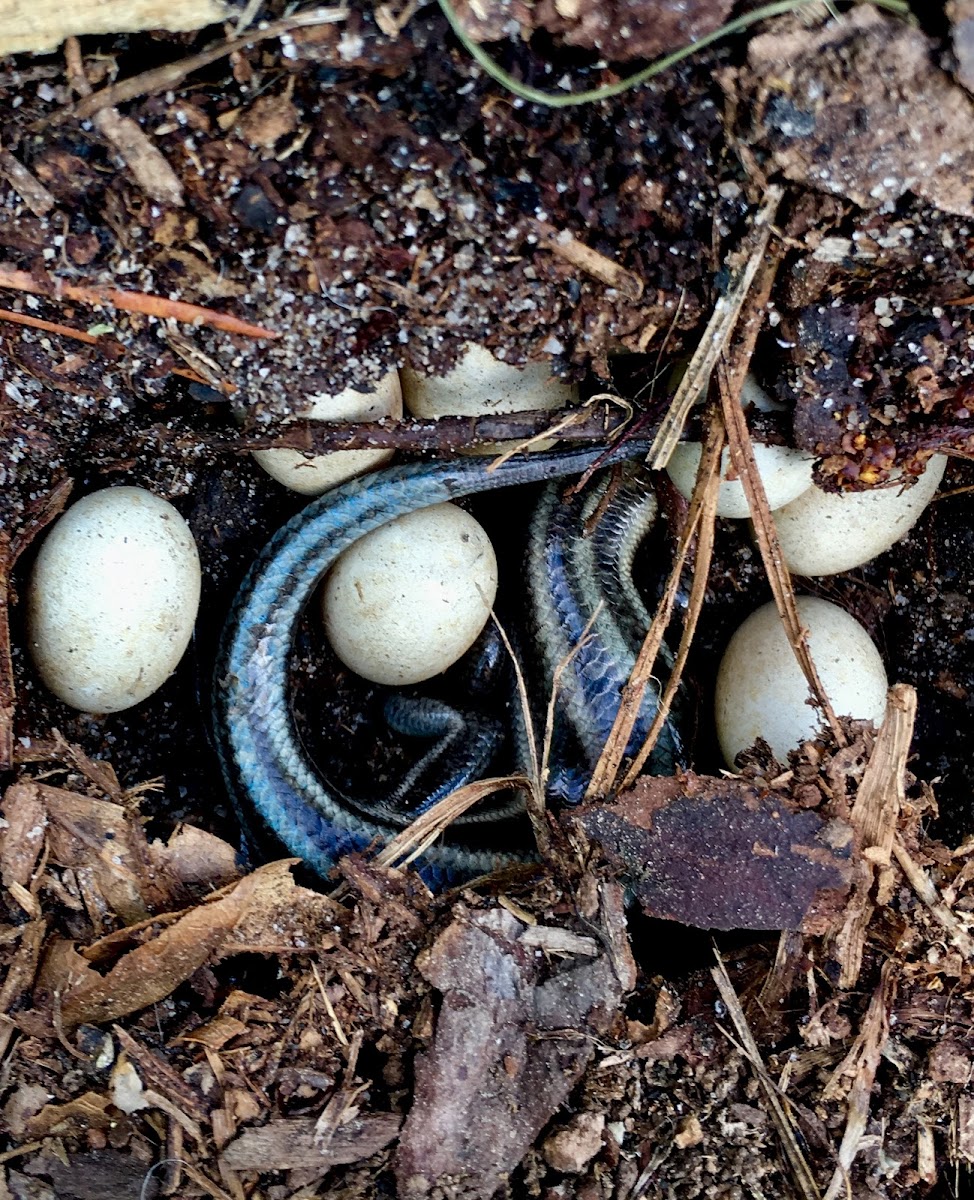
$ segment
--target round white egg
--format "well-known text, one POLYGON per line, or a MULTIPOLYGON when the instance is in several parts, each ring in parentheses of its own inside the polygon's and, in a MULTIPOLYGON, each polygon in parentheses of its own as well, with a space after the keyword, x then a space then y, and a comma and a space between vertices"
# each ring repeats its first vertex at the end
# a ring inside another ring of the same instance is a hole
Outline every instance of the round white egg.
POLYGON ((85 712, 115 713, 137 704, 154 692, 175 670, 190 640, 199 604, 201 576, 197 547, 188 526, 172 504, 138 487, 116 487, 94 492, 70 507, 47 535, 34 565, 27 596, 28 638, 33 659, 44 684, 64 702, 85 712))
POLYGON ((483 527, 465 511, 451 504, 441 504, 405 515, 364 536, 340 557, 326 580, 321 599, 325 630, 338 657, 353 671, 379 684, 402 685, 419 682, 441 673, 467 651, 485 625, 497 591, 497 564, 493 547, 483 527))
MULTIPOLYGON (((408 368, 402 368, 401 377, 405 408, 415 416, 430 419, 451 415, 474 416, 536 410, 554 410, 576 403, 577 388, 554 379, 547 364, 538 363, 516 366, 497 360, 485 347, 469 344, 454 369, 442 376, 426 376, 408 368)), ((471 453, 494 454, 502 448, 497 442, 471 448, 471 453)), ((555 443, 548 440, 534 444, 534 449, 548 449, 555 443)))
MULTIPOLYGON (((318 495, 342 482, 377 468, 391 459, 395 451, 391 449, 335 451, 313 457, 292 449, 270 449, 252 452, 254 459, 269 475, 289 489, 305 495, 318 495)), ((315 393, 296 415, 321 421, 376 421, 388 417, 399 418, 402 414, 402 393, 397 372, 393 371, 383 378, 373 392, 365 393, 349 388, 335 395, 315 393)))
MULTIPOLYGON (((812 470, 814 458, 792 448, 754 443, 755 461, 772 511, 786 505, 812 486, 812 470)), ((679 443, 674 450, 666 469, 675 487, 687 499, 692 494, 702 453, 702 445, 696 442, 679 443)), ((722 482, 718 492, 717 516, 740 520, 750 515, 744 488, 739 479, 728 479, 732 469, 729 451, 726 447, 722 452, 720 468, 722 482)))
POLYGON ((826 493, 815 485, 776 513, 775 521, 785 561, 792 573, 808 576, 826 575, 849 570, 869 561, 888 549, 912 528, 937 491, 946 467, 946 455, 935 455, 930 459, 925 471, 913 486, 903 490, 893 488, 857 493, 826 493))
MULTIPOLYGON (((726 762, 732 766, 736 755, 762 737, 780 761, 821 728, 823 721, 820 711, 808 703, 811 694, 774 604, 769 603, 750 615, 732 636, 719 667, 715 695, 715 719, 718 738, 726 762)), ((883 717, 888 684, 881 656, 863 626, 844 610, 824 599, 802 596, 797 601, 800 618, 808 630, 810 651, 825 691, 836 714, 880 723, 883 717)))

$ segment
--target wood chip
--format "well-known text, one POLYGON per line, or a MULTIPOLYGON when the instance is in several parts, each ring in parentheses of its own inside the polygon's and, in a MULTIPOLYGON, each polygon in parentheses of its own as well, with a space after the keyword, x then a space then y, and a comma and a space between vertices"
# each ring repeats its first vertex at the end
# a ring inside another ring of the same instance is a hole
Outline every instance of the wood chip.
POLYGON ((70 35, 104 34, 160 29, 176 32, 198 29, 224 20, 234 12, 235 5, 224 0, 74 0, 67 4, 60 0, 32 0, 28 5, 19 0, 0 0, 0 56, 24 52, 45 53, 53 51, 70 35))

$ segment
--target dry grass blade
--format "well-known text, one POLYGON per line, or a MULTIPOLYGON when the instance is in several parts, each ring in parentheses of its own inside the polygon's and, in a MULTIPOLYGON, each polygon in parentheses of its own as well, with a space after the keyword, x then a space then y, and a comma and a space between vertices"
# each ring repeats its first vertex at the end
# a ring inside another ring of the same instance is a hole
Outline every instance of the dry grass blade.
MULTIPOLYGON (((648 686, 653 678, 652 671, 673 611, 683 569, 694 537, 700 530, 701 541, 696 560, 694 580, 703 579, 698 593, 701 605, 710 563, 718 485, 719 461, 724 429, 718 418, 711 423, 685 525, 676 551, 665 591, 622 694, 615 720, 586 792, 586 800, 606 795, 612 791, 648 686)), ((667 717, 678 687, 682 666, 678 658, 659 703, 651 729, 627 778, 627 783, 638 774, 652 750, 667 717)), ((696 622, 689 616, 680 647, 689 646, 688 627, 691 635, 696 622)))
POLYGON ((717 965, 711 972, 735 1028, 740 1044, 740 1048, 751 1064, 765 1097, 770 1115, 780 1138, 796 1192, 804 1200, 820 1200, 820 1191, 799 1143, 785 1103, 763 1063, 758 1046, 752 1034, 742 1007, 723 962, 718 954, 717 965))
POLYGON ((35 498, 29 505, 19 528, 14 530, 0 530, 0 770, 10 770, 14 760, 13 722, 16 711, 16 693, 10 641, 9 612, 10 577, 18 558, 37 535, 62 512, 73 484, 72 480, 63 480, 49 492, 35 498))
POLYGON ((622 787, 631 787, 642 770, 656 743, 676 696, 705 599, 714 545, 716 512, 719 489, 719 464, 724 431, 719 415, 714 412, 699 466, 686 529, 681 537, 672 578, 677 581, 688 554, 693 533, 692 525, 696 514, 697 545, 688 607, 680 642, 668 680, 659 701, 655 717, 645 740, 623 781, 622 787))
POLYGON ((864 859, 861 865, 861 875, 846 907, 843 924, 835 941, 840 967, 839 987, 847 990, 854 987, 859 975, 868 926, 877 905, 887 902, 892 890, 891 856, 900 810, 905 798, 904 777, 916 714, 917 698, 915 688, 899 683, 889 690, 884 719, 862 778, 850 816, 858 836, 864 859))
POLYGON ((463 786, 444 798, 421 815, 386 844, 374 859, 382 867, 401 867, 409 865, 417 859, 442 835, 452 822, 481 800, 499 791, 511 788, 531 789, 531 781, 520 774, 475 781, 463 786))
POLYGON ((733 332, 768 245, 774 216, 784 193, 779 185, 768 186, 766 196, 754 220, 754 243, 743 268, 724 295, 718 298, 704 334, 690 362, 654 441, 649 460, 653 469, 664 469, 682 433, 689 411, 695 402, 707 390, 712 373, 733 332))

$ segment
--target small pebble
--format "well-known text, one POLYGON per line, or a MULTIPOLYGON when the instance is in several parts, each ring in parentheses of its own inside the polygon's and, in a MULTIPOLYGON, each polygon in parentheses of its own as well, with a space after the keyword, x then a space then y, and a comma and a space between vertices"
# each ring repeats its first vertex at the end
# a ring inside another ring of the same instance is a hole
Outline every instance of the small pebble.
MULTIPOLYGON (((792 448, 754 443, 755 461, 764 486, 770 508, 773 511, 794 500, 812 486, 812 470, 814 458, 792 448)), ((678 443, 666 468, 675 487, 687 500, 692 493, 702 453, 702 445, 696 442, 678 443)), ((741 519, 749 516, 749 508, 743 486, 737 478, 727 479, 732 470, 729 451, 726 447, 722 453, 720 468, 722 481, 718 492, 717 517, 741 519)))
POLYGON ((930 460, 925 471, 913 486, 901 491, 895 487, 858 493, 827 493, 814 486, 777 512, 775 521, 785 561, 792 573, 808 576, 826 575, 849 570, 865 563, 887 550, 913 527, 937 491, 946 468, 947 456, 935 455, 930 460))
MULTIPOLYGON (((752 613, 732 636, 719 667, 715 696, 715 720, 719 742, 726 762, 732 767, 737 755, 762 736, 779 761, 820 729, 824 721, 819 710, 808 703, 810 693, 773 602, 752 613)), ((837 715, 882 722, 888 685, 881 656, 864 628, 844 610, 823 599, 804 596, 797 599, 799 616, 809 632, 810 650, 824 688, 837 715)))
MULTIPOLYGON (((391 449, 337 451, 309 457, 297 450, 285 449, 253 451, 253 458, 269 475, 289 489, 305 495, 319 495, 340 483, 377 468, 391 459, 395 451, 391 449)), ((297 416, 320 420, 376 421, 386 417, 400 418, 402 414, 402 396, 398 373, 393 371, 382 379, 374 392, 365 393, 349 388, 335 395, 316 394, 297 416)))
POLYGON ((71 506, 54 525, 41 547, 28 585, 27 610, 29 646, 39 674, 49 690, 72 707, 92 713, 115 713, 137 704, 157 690, 177 666, 190 640, 199 604, 201 576, 197 547, 188 526, 172 504, 138 487, 116 487, 92 493, 71 506))
POLYGON ((474 642, 487 621, 497 590, 497 565, 493 547, 483 527, 465 511, 452 504, 442 504, 407 514, 363 537, 341 556, 324 584, 322 610, 326 632, 338 657, 353 671, 372 682, 396 686, 421 682, 442 672, 461 657, 474 642))

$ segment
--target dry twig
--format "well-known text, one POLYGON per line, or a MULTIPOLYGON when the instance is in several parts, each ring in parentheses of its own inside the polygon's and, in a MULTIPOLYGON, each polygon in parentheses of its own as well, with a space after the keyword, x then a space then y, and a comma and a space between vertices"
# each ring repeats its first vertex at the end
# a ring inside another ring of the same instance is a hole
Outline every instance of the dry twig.
POLYGON ((623 787, 631 787, 642 770, 657 740, 677 693, 705 598, 714 545, 716 510, 719 488, 719 462, 724 431, 719 416, 714 413, 699 466, 686 527, 682 533, 666 596, 667 601, 672 587, 674 596, 683 565, 689 556, 695 520, 697 533, 697 542, 689 601, 680 643, 652 724, 645 740, 623 781, 623 787))
MULTIPOLYGON (((646 689, 653 680, 653 670, 675 603, 683 570, 694 538, 699 532, 700 542, 695 562, 694 586, 701 581, 698 591, 701 605, 709 571, 719 477, 718 470, 724 429, 719 418, 711 423, 686 521, 675 554, 665 591, 622 694, 614 723, 586 791, 586 799, 593 799, 611 792, 642 704, 646 689)), ((644 765, 659 735, 674 699, 695 623, 692 607, 684 628, 680 651, 658 705, 652 726, 626 779, 628 786, 644 765)))
POLYGON ((900 810, 905 798, 904 776, 915 721, 917 698, 915 688, 899 683, 889 690, 885 716, 857 792, 849 819, 858 835, 863 858, 860 867, 861 874, 846 907, 843 924, 834 941, 840 966, 839 988, 848 990, 854 987, 859 976, 868 925, 877 905, 887 903, 892 890, 891 856, 900 810))
POLYGON ((581 242, 566 230, 558 230, 546 222, 534 219, 530 224, 539 237, 539 247, 549 251, 582 272, 613 288, 630 301, 637 301, 643 293, 643 282, 638 276, 622 267, 618 263, 581 242))
POLYGON ((743 269, 725 293, 717 299, 708 325, 680 383, 654 441, 650 456, 650 465, 657 470, 664 469, 680 437, 691 408, 698 398, 706 392, 714 367, 728 343, 763 258, 770 238, 772 222, 784 192, 779 185, 768 187, 764 201, 754 219, 753 244, 743 269))
POLYGON ((57 202, 51 192, 9 151, 3 149, 0 153, 0 173, 10 184, 35 216, 42 217, 56 207, 57 202))
POLYGON ((289 17, 269 23, 242 36, 225 39, 206 50, 186 57, 174 63, 151 69, 102 89, 79 102, 74 113, 79 119, 91 117, 100 110, 143 96, 176 89, 188 75, 234 53, 263 41, 283 36, 298 29, 340 22, 348 16, 348 10, 341 7, 323 7, 293 14, 289 17))
MULTIPOLYGON (((135 180, 151 199, 180 208, 184 202, 182 186, 173 169, 157 147, 133 119, 121 115, 115 108, 105 107, 93 115, 92 122, 105 139, 112 145, 129 169, 135 180)), ((72 35, 66 39, 64 48, 68 79, 75 91, 82 97, 90 96, 92 90, 86 75, 78 39, 72 35)))
POLYGON ((275 339, 281 336, 278 332, 199 305, 134 291, 121 290, 107 285, 91 284, 72 284, 56 277, 39 277, 5 263, 0 263, 0 287, 50 297, 56 300, 66 299, 93 306, 106 306, 158 318, 208 326, 224 332, 257 339, 275 339))
POLYGON ((870 1098, 882 1053, 888 1039, 890 1014, 897 984, 898 963, 891 959, 884 963, 878 985, 871 999, 860 1030, 849 1052, 822 1093, 822 1101, 836 1098, 845 1085, 845 1078, 852 1076, 847 1098, 847 1118, 846 1127, 838 1153, 838 1163, 823 1200, 834 1200, 849 1192, 849 1171, 861 1145, 868 1124, 870 1112, 870 1098))
POLYGON ((768 1105, 769 1113, 781 1140, 793 1183, 799 1196, 807 1200, 820 1200, 820 1191, 799 1143, 784 1100, 767 1071, 737 995, 722 959, 715 951, 717 965, 711 972, 735 1028, 742 1052, 751 1064, 768 1105))
POLYGON ((718 382, 731 459, 746 496, 757 541, 776 605, 790 643, 816 702, 820 707, 839 746, 845 746, 846 740, 821 681, 809 649, 807 635, 799 616, 790 574, 786 565, 762 481, 756 465, 751 438, 740 402, 740 395, 776 273, 778 259, 774 258, 763 265, 755 287, 742 301, 744 315, 741 323, 742 335, 728 354, 727 363, 718 367, 718 382))

